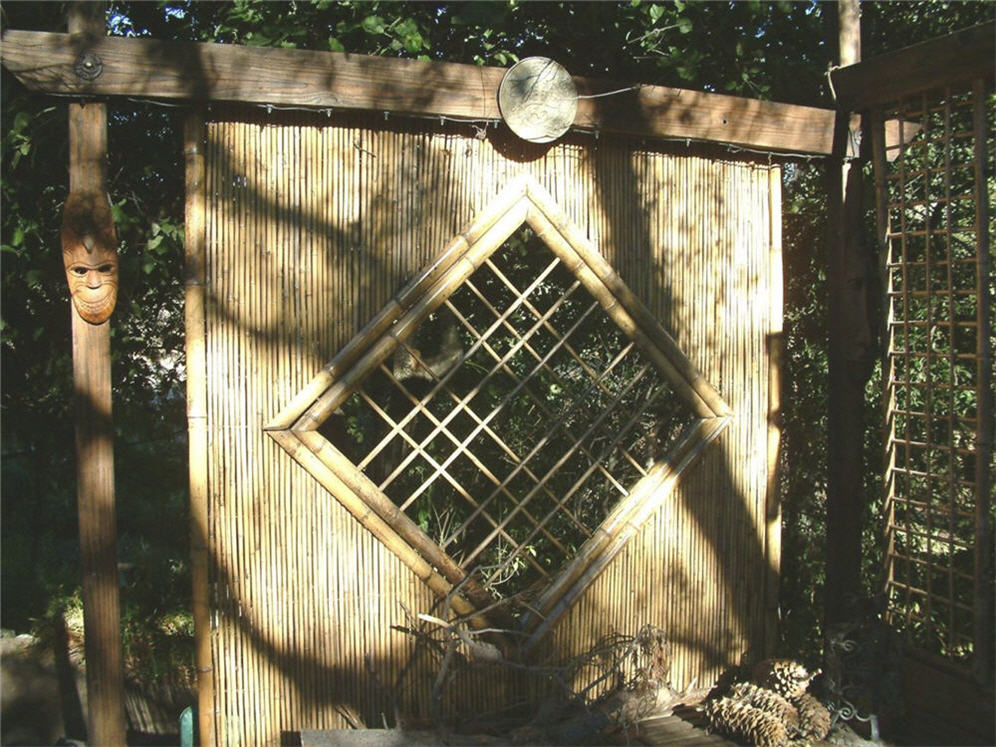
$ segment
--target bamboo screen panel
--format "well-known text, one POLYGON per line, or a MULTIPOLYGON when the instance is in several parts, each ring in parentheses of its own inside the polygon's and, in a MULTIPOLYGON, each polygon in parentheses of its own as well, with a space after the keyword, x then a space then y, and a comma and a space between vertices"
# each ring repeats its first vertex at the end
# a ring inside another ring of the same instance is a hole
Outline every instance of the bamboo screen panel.
MULTIPOLYGON (((204 129, 206 228, 204 340, 208 466, 204 480, 211 579, 213 692, 218 743, 273 743, 288 729, 345 727, 350 709, 374 726, 393 713, 392 695, 407 715, 428 716, 437 661, 413 658, 413 640, 401 630, 409 612, 439 614, 440 571, 368 510, 354 513, 284 451, 265 429, 312 384, 313 378, 456 236, 484 214, 508 186, 523 176, 536 183, 598 252, 730 408, 730 422, 649 516, 632 516, 633 530, 559 615, 538 655, 552 661, 570 659, 612 632, 634 633, 642 622, 673 630, 674 679, 679 686, 698 676, 700 685, 762 646, 777 590, 768 583, 778 561, 777 513, 767 491, 778 436, 772 437, 770 343, 780 333, 779 168, 658 150, 627 142, 577 140, 540 149, 434 125, 285 116, 278 119, 210 122, 204 129)), ((422 385, 433 369, 421 353, 459 324, 462 348, 490 345, 492 340, 469 314, 493 315, 467 287, 467 299, 452 297, 424 321, 431 326, 384 359, 374 375, 422 385), (420 359, 426 370, 422 376, 394 375, 420 359)), ((491 711, 529 695, 514 675, 491 669, 459 682, 443 699, 450 711, 491 711)), ((519 217, 491 258, 495 268, 519 291, 525 283, 513 258, 536 239, 519 217)), ((376 446, 334 432, 360 404, 347 398, 314 434, 349 449, 359 463, 376 446)), ((637 478, 646 467, 645 432, 615 454, 637 478)), ((575 344, 569 324, 557 321, 546 345, 575 344)), ((679 432, 700 414, 678 409, 672 431, 679 432)), ((560 296, 575 280, 554 266, 560 296)), ((636 402, 627 402, 627 420, 643 428, 636 402)), ((381 483, 389 477, 373 459, 365 466, 381 483)), ((495 352, 522 331, 507 329, 495 352)), ((363 407, 383 407, 374 391, 363 407)), ((488 284, 506 285, 491 268, 488 284)), ((497 353, 510 368, 521 361, 497 353)), ((596 471, 605 484, 617 473, 596 471)))
POLYGON ((890 149, 878 144, 879 215, 885 241, 888 305, 886 379, 887 415, 887 458, 886 473, 887 587, 890 618, 918 648, 966 666, 990 667, 992 636, 991 493, 992 479, 992 295, 991 238, 993 231, 993 94, 981 81, 973 87, 931 91, 902 99, 878 115, 899 130, 890 149))

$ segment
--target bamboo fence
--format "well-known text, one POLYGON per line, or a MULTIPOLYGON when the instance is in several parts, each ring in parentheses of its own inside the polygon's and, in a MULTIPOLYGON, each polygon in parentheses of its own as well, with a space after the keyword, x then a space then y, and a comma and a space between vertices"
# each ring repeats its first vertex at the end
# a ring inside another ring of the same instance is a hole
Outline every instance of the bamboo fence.
MULTIPOLYGON (((550 600, 556 612, 538 656, 549 661, 570 659, 613 632, 634 633, 641 623, 658 624, 671 636, 675 685, 707 684, 745 657, 763 653, 778 569, 777 500, 770 494, 777 443, 777 345, 781 327, 779 167, 620 140, 579 137, 541 148, 453 125, 287 114, 262 118, 233 115, 188 128, 188 147, 203 148, 203 160, 189 158, 188 189, 201 191, 187 203, 204 238, 187 249, 192 309, 187 319, 193 390, 201 395, 191 421, 200 452, 191 476, 196 538, 202 531, 211 627, 202 621, 201 702, 219 744, 274 744, 289 730, 347 727, 356 715, 372 727, 394 719, 394 707, 415 718, 431 713, 436 661, 416 655, 407 613, 434 612, 460 575, 430 548, 413 546, 411 534, 373 508, 330 469, 327 442, 295 415, 334 408, 334 389, 364 355, 390 355, 354 341, 372 341, 418 300, 403 291, 433 286, 476 239, 473 230, 513 231, 529 212, 511 210, 507 187, 522 178, 538 186, 562 215, 567 247, 586 246, 588 264, 609 290, 606 303, 633 296, 620 306, 639 330, 665 329, 657 344, 684 352, 675 376, 701 395, 699 408, 722 416, 725 429, 646 511, 627 514, 628 530, 614 535, 604 563, 589 568, 576 592, 550 600)), ((462 679, 445 704, 450 709, 492 710, 533 693, 520 678, 488 670, 462 679)), ((460 615, 481 609, 470 590, 447 597, 460 615)))

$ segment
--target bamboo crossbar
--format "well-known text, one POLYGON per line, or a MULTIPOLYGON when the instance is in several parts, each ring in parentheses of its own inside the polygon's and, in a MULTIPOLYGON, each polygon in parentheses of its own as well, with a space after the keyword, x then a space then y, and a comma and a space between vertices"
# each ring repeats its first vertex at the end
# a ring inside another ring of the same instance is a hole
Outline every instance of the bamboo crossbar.
MULTIPOLYGON (((301 463, 345 506, 362 525, 382 542, 404 562, 420 580, 437 593, 448 597, 454 610, 461 615, 473 618, 476 608, 459 594, 451 594, 454 586, 440 575, 395 531, 394 527, 381 519, 367 503, 362 500, 331 470, 323 469, 314 448, 314 437, 308 432, 297 434, 286 431, 272 431, 268 434, 283 447, 297 461, 301 463)), ((487 622, 478 618, 475 623, 483 628, 487 622)), ((319 452, 325 447, 324 439, 318 446, 319 452)))
MULTIPOLYGON (((414 441, 403 429, 399 432, 412 448, 411 452, 385 480, 380 486, 374 486, 379 492, 398 475, 402 473, 406 465, 417 455, 426 460, 434 470, 433 475, 425 479, 419 488, 408 496, 398 509, 401 513, 440 475, 472 506, 479 509, 479 504, 456 480, 446 469, 450 462, 462 455, 470 458, 481 471, 493 482, 498 483, 498 479, 459 441, 445 430, 442 423, 430 412, 422 407, 420 403, 412 398, 415 405, 438 429, 432 433, 441 432, 454 441, 458 448, 442 463, 437 462, 424 448, 425 443, 432 438, 425 439, 421 444, 414 441)), ((503 530, 488 514, 483 517, 496 528, 506 540, 513 544, 517 544, 514 539, 503 530)), ((547 571, 532 557, 527 560, 543 575, 548 575, 547 571)), ((381 417, 390 422, 386 413, 376 408, 381 417)), ((557 544, 556 539, 551 536, 551 540, 557 544)), ((351 469, 348 465, 344 469, 351 469)))
POLYGON ((645 312, 641 312, 642 305, 628 292, 615 274, 593 250, 586 255, 581 254, 577 247, 587 245, 587 241, 563 224, 558 225, 556 212, 551 220, 549 213, 554 211, 541 200, 539 212, 531 211, 528 218, 536 233, 556 252, 565 252, 561 259, 566 263, 571 262, 565 246, 570 246, 577 252, 580 263, 576 262, 573 268, 590 293, 602 303, 604 309, 624 332, 633 339, 669 378, 674 386, 690 399, 700 416, 705 417, 728 414, 728 409, 719 397, 686 361, 674 343, 645 312), (632 315, 643 317, 644 324, 640 325, 632 315), (571 241, 565 236, 565 232, 574 234, 571 241))
MULTIPOLYGON (((421 445, 429 443, 460 410, 471 412, 467 405, 479 392, 481 387, 500 368, 508 373, 515 379, 515 374, 508 367, 508 360, 515 355, 519 348, 526 346, 526 339, 538 328, 545 318, 551 315, 556 311, 558 304, 553 305, 544 316, 536 322, 523 339, 509 350, 505 356, 501 356, 491 348, 487 341, 491 333, 500 325, 507 325, 507 317, 517 309, 519 305, 525 303, 525 295, 521 296, 502 313, 493 308, 468 280, 466 284, 483 300, 496 319, 485 333, 479 333, 464 319, 464 324, 477 338, 474 344, 460 357, 465 361, 479 346, 495 358, 497 365, 484 375, 479 386, 471 390, 462 398, 452 395, 457 406, 451 412, 444 420, 435 422, 436 428, 424 438, 421 445)), ((488 423, 512 397, 520 389, 524 387, 529 377, 527 376, 521 386, 511 391, 504 401, 483 419, 472 413, 472 417, 478 421, 478 427, 457 446, 462 449, 481 431, 488 428, 488 423)), ((446 377, 437 380, 433 388, 423 399, 428 400, 444 387, 447 379, 457 370, 455 365, 446 377)), ((450 301, 445 302, 458 319, 463 317, 450 301)), ((402 420, 402 426, 415 414, 414 410, 402 420)), ((542 273, 533 284, 538 284, 545 277, 542 273)), ((549 358, 556 351, 554 347, 545 358, 549 358)))
POLYGON ((446 554, 440 551, 435 543, 391 501, 385 499, 381 491, 360 471, 352 468, 346 457, 328 441, 312 431, 297 434, 300 441, 311 450, 318 459, 338 476, 349 490, 369 506, 408 543, 433 566, 438 569, 451 584, 460 585, 477 605, 482 605, 488 597, 446 554))
MULTIPOLYGON (((479 429, 487 433, 495 442, 498 445, 515 460, 519 462, 519 457, 500 439, 488 425, 486 421, 481 420, 470 408, 465 407, 466 401, 473 397, 479 389, 479 387, 467 394, 462 400, 452 393, 448 392, 449 396, 456 402, 458 408, 463 408, 463 411, 467 413, 477 422, 479 429)), ((420 408, 417 410, 425 412, 436 425, 436 429, 425 438, 421 444, 413 444, 416 448, 420 448, 430 441, 431 441, 435 434, 442 429, 444 433, 456 443, 458 447, 458 451, 464 450, 465 446, 477 435, 477 429, 462 443, 456 440, 447 432, 443 428, 444 423, 437 420, 429 413, 420 408)), ((482 470, 495 483, 499 482, 476 458, 469 450, 465 450, 464 453, 475 461, 482 470)), ((392 434, 398 430, 397 426, 369 453, 372 455, 390 439, 392 434)), ((429 399, 445 381, 437 381, 436 386, 424 399, 429 399)), ((544 535, 559 547, 562 547, 557 539, 544 530, 544 535)), ((403 425, 415 414, 416 410, 412 409, 399 425, 403 425)), ((410 459, 405 458, 393 474, 397 474, 410 459)), ((479 337, 478 342, 474 344, 484 344, 486 348, 486 337, 479 337)), ((417 496, 420 491, 416 491, 405 503, 409 503, 417 496)), ((371 456, 369 455, 359 465, 361 469, 371 456)), ((495 353, 489 349, 493 356, 501 362, 501 358, 495 353)), ((511 308, 499 317, 499 321, 511 311, 511 308)), ((526 471, 535 481, 535 477, 527 467, 526 471)), ((459 312, 451 304, 450 308, 459 316, 459 312)), ((468 521, 478 514, 476 509, 468 521)), ((472 352, 473 348, 464 355, 464 359, 472 352)), ((507 479, 506 477, 506 481, 502 482, 500 486, 503 490, 507 479)), ((415 405, 420 404, 408 395, 415 405)), ((557 304, 550 309, 552 313, 557 304)), ((446 543, 445 541, 442 543, 445 548, 446 543)), ((389 475, 388 481, 392 478, 389 475)), ((454 409, 454 414, 458 411, 454 409)), ((428 484, 427 480, 424 485, 428 484)), ((525 466, 523 464, 519 466, 525 466)))
POLYGON ((463 232, 455 236, 433 262, 414 278, 369 322, 358 333, 324 368, 266 427, 273 429, 290 428, 293 424, 292 413, 298 413, 322 394, 334 380, 343 375, 368 349, 369 345, 395 324, 425 293, 428 288, 435 286, 468 251, 525 195, 525 185, 520 181, 509 185, 495 201, 463 232))
MULTIPOLYGON (((542 530, 548 520, 558 513, 567 513, 574 522, 580 525, 586 535, 592 535, 592 528, 582 524, 567 509, 566 504, 592 473, 600 468, 599 459, 607 455, 610 449, 606 448, 601 455, 593 456, 592 462, 586 470, 564 494, 555 500, 554 505, 538 523, 534 519, 535 528, 520 546, 532 539, 536 532, 542 530)), ((499 526, 503 526, 515 518, 516 514, 521 511, 526 513, 526 506, 539 490, 545 490, 549 482, 568 459, 572 456, 571 452, 565 452, 557 461, 552 464, 545 475, 527 492, 518 498, 518 505, 508 513, 499 526)), ((468 561, 473 561, 487 546, 494 536, 488 536, 468 555, 468 561)), ((575 448, 600 422, 596 421, 582 437, 575 442, 575 448)), ((510 563, 518 555, 518 550, 505 559, 504 564, 510 563)), ((610 445, 614 446, 623 433, 619 433, 610 445)), ((622 489, 622 495, 627 495, 629 491, 622 489)), ((540 446, 545 444, 541 439, 540 446)), ((537 448, 533 453, 539 453, 537 448)))
MULTIPOLYGON (((535 604, 542 614, 542 620, 532 630, 530 645, 538 644, 588 585, 618 553, 639 529, 648 514, 655 510, 670 493, 680 475, 693 461, 698 454, 717 438, 729 423, 729 418, 717 418, 700 422, 701 438, 682 454, 678 455, 675 463, 663 462, 637 484, 629 500, 619 504, 614 512, 607 519, 589 548, 584 548, 577 556, 578 561, 587 554, 584 564, 577 562, 571 564, 571 572, 564 573, 535 604)), ((533 621, 527 620, 526 626, 533 621)))
MULTIPOLYGON (((517 300, 516 305, 520 302, 529 309, 537 319, 537 323, 530 328, 525 335, 521 335, 507 320, 508 313, 514 306, 499 316, 499 320, 519 342, 508 351, 505 356, 501 356, 486 342, 486 336, 481 338, 482 347, 495 359, 501 369, 513 380, 518 382, 519 378, 509 366, 508 361, 521 349, 526 350, 538 362, 533 370, 534 373, 540 369, 545 369, 562 384, 564 383, 557 373, 546 364, 556 351, 563 347, 592 380, 592 382, 606 394, 611 394, 601 380, 606 372, 615 366, 611 366, 602 374, 598 374, 589 367, 567 341, 570 337, 573 330, 580 326, 582 322, 595 307, 591 306, 578 318, 567 333, 561 335, 548 321, 560 304, 573 289, 573 285, 548 311, 542 314, 527 301, 528 289, 517 300), (541 325, 553 333, 559 340, 545 355, 540 355, 528 343, 528 339, 541 325)), ((546 416, 553 417, 555 421, 560 419, 552 413, 541 400, 531 397, 537 406, 541 408, 546 416)), ((481 300, 486 303, 486 299, 472 284, 467 283, 481 300)), ((531 374, 521 381, 523 389, 529 394, 527 384, 531 374)), ((627 452, 623 455, 639 469, 640 467, 627 452)), ((585 447, 578 445, 582 452, 589 456, 585 447)), ((611 479, 609 472, 604 473, 611 479)), ((497 314, 497 310, 492 309, 493 313, 497 314)), ((519 387, 513 391, 518 392, 519 387)), ((460 314, 454 309, 455 314, 460 314)), ((542 279, 542 275, 536 281, 542 279)), ((466 399, 475 393, 474 391, 466 399)), ((494 368, 490 373, 494 373, 494 368)))
MULTIPOLYGON (((578 353, 567 341, 571 335, 560 333, 549 321, 550 313, 542 314, 528 301, 529 289, 521 292, 522 304, 535 317, 542 318, 542 325, 556 337, 564 339, 563 347, 582 369, 585 373, 598 382, 599 378, 578 353)), ((498 268, 489 262, 489 266, 496 276, 514 293, 519 294, 518 289, 505 276, 498 268)), ((542 357, 525 341, 524 348, 538 361, 542 357)), ((515 336, 520 336, 513 326, 506 321, 504 325, 515 336)), ((564 297, 571 293, 574 286, 565 290, 564 297)), ((481 300, 487 302, 479 291, 475 291, 481 300)), ((603 391, 608 392, 604 385, 600 383, 598 385, 603 391)), ((537 278, 537 282, 542 279, 543 273, 537 278)), ((575 284, 580 285, 580 279, 575 284)))
MULTIPOLYGON (((547 192, 535 184, 530 184, 528 194, 532 203, 538 207, 549 226, 567 242, 613 296, 639 324, 641 329, 666 355, 697 396, 703 401, 710 410, 709 415, 726 416, 732 414, 722 399, 685 357, 672 338, 661 327, 659 322, 625 284, 603 257, 564 215, 547 192)), ((539 223, 539 216, 531 216, 539 223)))
MULTIPOLYGON (((479 502, 467 493, 456 481, 449 477, 447 466, 459 456, 467 457, 497 488, 489 498, 494 496, 497 492, 514 501, 520 500, 507 489, 507 480, 500 480, 471 450, 466 448, 454 437, 444 431, 458 447, 448 459, 439 465, 431 457, 427 459, 434 467, 434 473, 423 482, 419 489, 412 492, 401 506, 403 510, 413 503, 437 477, 442 476, 449 481, 474 509, 470 516, 455 531, 465 528, 468 522, 482 514, 488 523, 494 527, 495 532, 499 533, 512 544, 519 545, 514 539, 504 531, 504 522, 500 523, 482 510, 487 502, 479 502)), ((540 524, 529 512, 524 510, 525 517, 543 531, 545 538, 566 555, 567 551, 558 538, 543 529, 540 524)), ((549 576, 548 572, 536 563, 530 562, 542 575, 549 576)), ((467 566, 473 561, 473 555, 462 560, 462 565, 467 566)), ((445 548, 447 541, 439 543, 445 548)), ((434 418, 430 418, 438 425, 439 421, 434 418)))
MULTIPOLYGON (((455 260, 441 277, 424 291, 401 316, 395 320, 389 332, 378 340, 360 357, 352 368, 340 376, 335 382, 295 424, 295 429, 314 429, 338 408, 367 372, 378 366, 394 351, 397 346, 413 334, 419 323, 444 302, 448 296, 476 271, 486 254, 494 250, 525 219, 525 205, 516 204, 487 225, 461 256, 455 260)), ((402 298, 412 298, 407 292, 402 298)))
MULTIPOLYGON (((590 475, 599 468, 601 460, 607 456, 615 445, 627 431, 625 429, 617 434, 600 455, 591 455, 591 463, 568 490, 559 498, 554 506, 541 521, 541 525, 562 509, 564 505, 585 482, 590 475)), ((503 524, 511 520, 530 500, 557 472, 572 455, 569 450, 550 466, 546 475, 542 477, 540 482, 519 499, 518 506, 503 519, 503 524)), ((578 448, 583 441, 598 427, 611 410, 638 380, 642 374, 638 373, 615 398, 613 402, 591 423, 582 435, 574 439, 574 447, 578 448)), ((471 559, 483 550, 490 538, 486 538, 470 555, 471 559)), ((517 553, 513 553, 505 562, 506 564, 512 561, 517 553)), ((529 541, 538 529, 537 527, 524 541, 529 541)), ((643 403, 646 408, 652 401, 643 403)), ((631 419, 629 428, 635 423, 631 419)), ((646 366, 642 373, 646 373, 646 366)))
MULTIPOLYGON (((505 443, 497 433, 471 409, 467 407, 466 411, 489 437, 510 457, 515 461, 516 465, 501 483, 502 487, 506 485, 522 470, 533 482, 539 482, 539 478, 529 468, 528 463, 533 453, 541 448, 544 443, 543 439, 530 451, 523 456, 519 455, 505 443)), ((488 345, 484 337, 479 338, 484 349, 501 365, 502 357, 488 345)), ((476 333, 466 320, 460 315, 458 310, 451 306, 453 312, 472 332, 476 333)), ((461 527, 457 527, 454 533, 458 531, 474 518, 477 513, 472 513, 461 527)), ((553 421, 560 422, 566 414, 562 414, 553 421)), ((578 324, 587 316, 587 312, 579 317, 578 324)), ((452 395, 459 406, 464 402, 452 395)), ((476 395, 477 390, 472 390, 470 396, 476 395)), ((553 497, 553 493, 545 489, 548 495, 553 497)), ((506 367, 502 366, 508 373, 512 374, 506 367)), ((518 380, 513 374, 512 380, 518 380)), ((579 528, 587 529, 579 524, 579 528)), ((482 506, 486 505, 486 499, 482 506)))

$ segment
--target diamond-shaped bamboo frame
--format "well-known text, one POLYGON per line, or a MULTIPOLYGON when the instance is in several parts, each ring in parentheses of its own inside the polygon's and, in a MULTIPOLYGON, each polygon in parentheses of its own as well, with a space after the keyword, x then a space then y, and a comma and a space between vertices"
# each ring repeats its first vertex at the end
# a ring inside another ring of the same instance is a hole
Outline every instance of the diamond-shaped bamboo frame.
POLYGON ((434 261, 400 291, 266 427, 266 432, 438 595, 447 597, 453 611, 483 626, 480 612, 495 601, 410 518, 317 430, 371 373, 496 250, 525 222, 581 283, 627 337, 631 338, 697 415, 688 435, 676 443, 631 489, 537 599, 520 622, 533 643, 541 638, 589 585, 664 500, 682 474, 729 423, 732 412, 720 396, 698 372, 645 306, 634 296, 601 255, 563 213, 546 190, 528 174, 516 177, 463 233, 456 235, 434 261))

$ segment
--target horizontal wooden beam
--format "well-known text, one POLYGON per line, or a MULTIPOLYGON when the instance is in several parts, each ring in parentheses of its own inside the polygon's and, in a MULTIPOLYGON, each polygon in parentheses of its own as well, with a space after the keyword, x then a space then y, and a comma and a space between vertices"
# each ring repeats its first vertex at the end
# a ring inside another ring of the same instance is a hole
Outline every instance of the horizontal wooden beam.
MULTIPOLYGON (((581 128, 667 139, 686 139, 723 143, 769 151, 828 156, 832 152, 834 119, 832 110, 651 85, 644 85, 619 95, 580 99, 574 125, 581 128)), ((581 96, 619 89, 620 84, 574 77, 581 96)))
POLYGON ((847 111, 861 111, 906 95, 945 85, 963 83, 979 77, 992 78, 996 72, 996 24, 990 22, 977 25, 957 32, 831 71, 831 79, 839 106, 847 111))
MULTIPOLYGON (((29 89, 42 92, 86 96, 131 96, 204 102, 213 101, 339 109, 362 109, 403 114, 498 120, 497 89, 506 69, 463 64, 288 49, 114 37, 91 37, 10 29, 2 34, 2 63, 29 89)), ((673 138, 726 143, 769 151, 824 155, 832 150, 833 112, 822 109, 648 85, 633 87, 575 76, 575 82, 582 97, 629 87, 623 94, 579 100, 575 128, 656 138, 673 138)))

